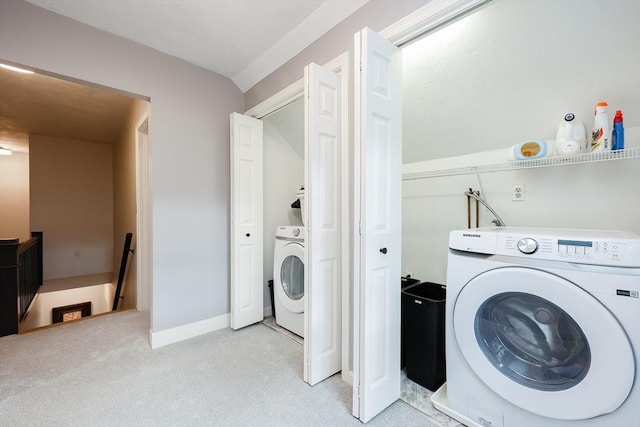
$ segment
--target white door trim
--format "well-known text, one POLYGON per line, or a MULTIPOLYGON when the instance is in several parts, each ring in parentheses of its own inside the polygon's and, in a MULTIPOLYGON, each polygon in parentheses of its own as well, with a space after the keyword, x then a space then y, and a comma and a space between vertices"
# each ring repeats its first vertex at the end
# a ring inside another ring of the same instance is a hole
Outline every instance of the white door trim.
POLYGON ((146 113, 135 126, 136 185, 136 231, 135 235, 136 277, 136 310, 141 311, 152 311, 152 228, 151 179, 149 131, 149 113, 146 113))
MULTIPOLYGON (((301 78, 267 99, 248 110, 243 114, 245 115, 259 119, 263 118, 276 111, 293 102, 304 95, 304 78, 301 78)), ((349 73, 349 53, 345 52, 322 66, 336 73, 340 74, 342 81, 342 87, 345 88, 345 81, 348 83, 349 73)), ((347 125, 343 120, 343 129, 347 125)), ((342 113, 344 119, 345 110, 343 109, 342 113)))
POLYGON ((248 110, 243 114, 257 119, 261 119, 275 112, 298 99, 302 97, 304 93, 304 80, 300 79, 264 101, 248 110))
POLYGON ((412 42, 426 33, 436 30, 447 23, 452 21, 488 3, 493 0, 433 0, 424 6, 392 24, 379 32, 379 34, 399 47, 412 42))

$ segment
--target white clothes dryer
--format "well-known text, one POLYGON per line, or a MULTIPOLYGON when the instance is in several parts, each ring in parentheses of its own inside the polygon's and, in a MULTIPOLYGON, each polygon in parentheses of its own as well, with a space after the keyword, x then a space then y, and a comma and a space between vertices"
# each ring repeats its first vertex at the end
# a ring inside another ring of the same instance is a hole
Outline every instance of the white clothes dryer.
POLYGON ((640 350, 640 235, 630 232, 508 228, 454 230, 450 235, 447 276, 446 341, 447 383, 431 397, 435 407, 469 426, 514 427, 607 427, 636 425, 640 419, 640 377, 638 357, 640 350))
POLYGON ((302 337, 304 336, 304 293, 305 289, 304 278, 305 241, 304 236, 304 228, 293 226, 279 226, 276 231, 274 254, 274 284, 276 323, 294 333, 302 337))

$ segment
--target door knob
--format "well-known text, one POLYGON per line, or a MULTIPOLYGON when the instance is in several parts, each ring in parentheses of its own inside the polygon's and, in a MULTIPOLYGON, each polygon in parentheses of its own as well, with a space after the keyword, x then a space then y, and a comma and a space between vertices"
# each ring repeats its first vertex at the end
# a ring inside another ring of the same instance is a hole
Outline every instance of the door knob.
POLYGON ((250 237, 250 233, 246 233, 246 237, 250 237))
POLYGON ((387 249, 388 248, 381 248, 380 251, 382 254, 386 254, 388 252, 387 249))

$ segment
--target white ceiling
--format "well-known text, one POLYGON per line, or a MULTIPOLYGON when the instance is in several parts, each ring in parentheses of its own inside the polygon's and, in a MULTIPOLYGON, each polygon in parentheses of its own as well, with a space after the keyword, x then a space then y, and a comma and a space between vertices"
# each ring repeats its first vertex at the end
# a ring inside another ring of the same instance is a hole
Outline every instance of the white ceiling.
POLYGON ((230 78, 244 92, 299 53, 325 33, 368 2, 367 0, 125 0, 26 0, 31 3, 89 25, 126 38, 197 65, 230 78))

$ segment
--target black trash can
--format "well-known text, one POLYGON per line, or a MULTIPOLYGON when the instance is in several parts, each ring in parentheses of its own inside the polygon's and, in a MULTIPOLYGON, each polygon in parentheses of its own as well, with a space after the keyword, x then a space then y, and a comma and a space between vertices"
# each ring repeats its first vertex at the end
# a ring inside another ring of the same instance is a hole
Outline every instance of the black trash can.
POLYGON ((419 279, 412 278, 411 276, 402 276, 401 279, 401 289, 403 289, 409 286, 420 283, 419 279))
POLYGON ((444 326, 445 316, 446 288, 439 284, 428 282, 422 282, 402 289, 401 302, 402 341, 406 366, 406 374, 409 379, 432 391, 437 389, 446 381, 445 348, 445 330, 444 326))
MULTIPOLYGON (((409 275, 405 276, 401 276, 401 290, 402 290, 409 286, 420 283, 420 280, 413 278, 409 275)), ((403 337, 403 333, 401 332, 401 369, 405 368, 406 364, 404 352, 404 344, 402 343, 403 337)), ((403 330, 402 327, 402 315, 401 318, 401 331, 403 330)))

